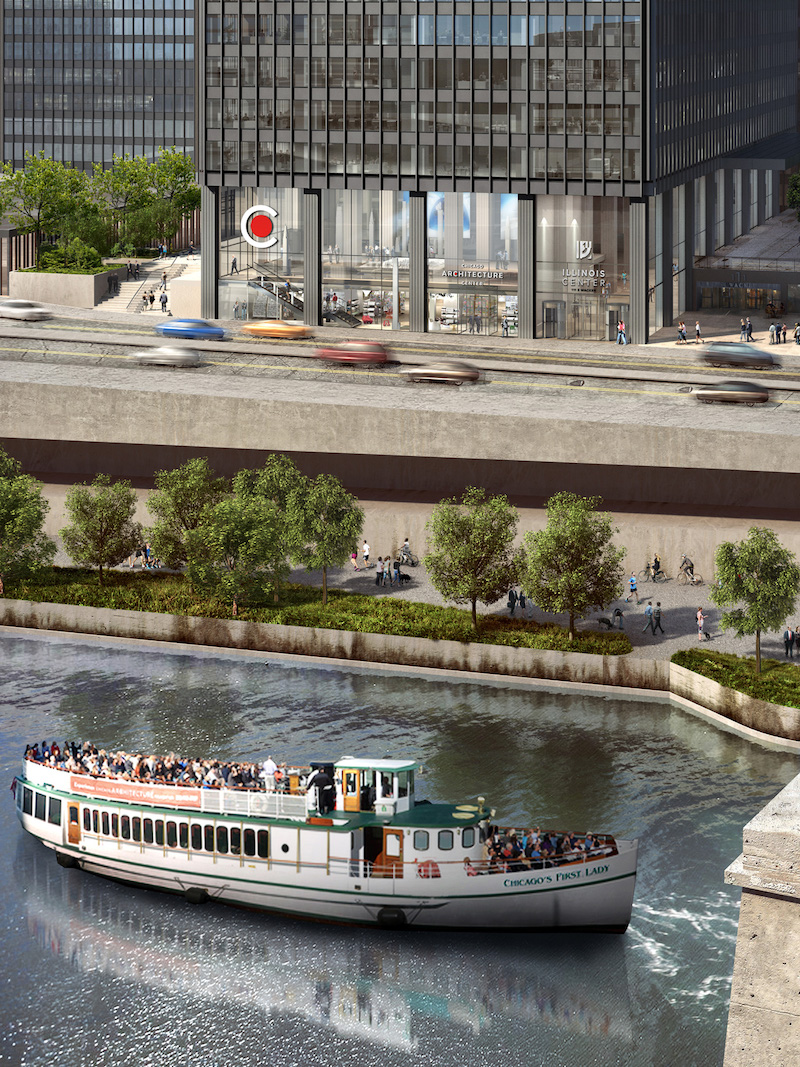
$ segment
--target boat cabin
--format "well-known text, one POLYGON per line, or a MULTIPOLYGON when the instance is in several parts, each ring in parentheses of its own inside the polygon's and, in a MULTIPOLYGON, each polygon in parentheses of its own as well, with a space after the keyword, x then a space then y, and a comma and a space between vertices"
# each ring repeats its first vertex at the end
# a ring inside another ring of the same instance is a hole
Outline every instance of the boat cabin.
POLYGON ((414 774, 418 767, 417 762, 412 760, 400 760, 345 757, 334 764, 339 784, 337 788, 337 810, 350 813, 367 812, 389 817, 414 809, 414 774))

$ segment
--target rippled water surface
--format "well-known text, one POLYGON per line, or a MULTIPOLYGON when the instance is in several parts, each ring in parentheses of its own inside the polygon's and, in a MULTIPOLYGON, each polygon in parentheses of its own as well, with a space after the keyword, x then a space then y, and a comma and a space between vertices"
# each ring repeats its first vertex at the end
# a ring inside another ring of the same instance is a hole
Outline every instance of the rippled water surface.
POLYGON ((25 742, 43 738, 92 739, 100 746, 191 754, 295 760, 346 755, 413 756, 427 768, 417 790, 432 800, 463 802, 483 793, 504 822, 539 822, 642 838, 633 920, 626 935, 458 935, 357 931, 276 920, 214 905, 196 909, 179 899, 127 888, 57 866, 52 855, 19 829, 10 792, 0 810, 4 973, 0 1006, 0 1062, 15 1067, 208 1067, 268 1063, 281 1067, 433 1065, 444 1067, 551 1063, 566 1067, 721 1064, 740 891, 723 885, 723 870, 741 851, 741 828, 800 768, 795 758, 761 749, 666 704, 538 691, 506 684, 485 685, 226 654, 178 654, 158 648, 0 631, 0 752, 7 782, 17 770, 25 742))

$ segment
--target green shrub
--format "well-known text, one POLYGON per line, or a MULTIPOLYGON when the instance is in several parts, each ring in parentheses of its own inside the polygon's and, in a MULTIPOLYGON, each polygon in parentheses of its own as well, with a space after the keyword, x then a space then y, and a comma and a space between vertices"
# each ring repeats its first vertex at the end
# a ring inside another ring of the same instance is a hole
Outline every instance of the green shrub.
POLYGON ((757 699, 784 706, 800 708, 800 667, 789 661, 762 659, 762 669, 760 674, 756 674, 756 661, 754 657, 747 657, 698 649, 690 649, 677 652, 671 657, 671 661, 715 681, 724 686, 757 699))
POLYGON ((79 238, 75 238, 67 244, 59 244, 54 246, 42 247, 40 251, 38 269, 43 272, 93 273, 102 268, 102 256, 96 249, 88 245, 79 238))
MULTIPOLYGON (((454 608, 361 595, 329 588, 327 606, 322 606, 320 590, 309 586, 291 584, 282 590, 281 602, 238 604, 238 616, 241 620, 423 638, 608 655, 625 655, 632 649, 625 633, 578 633, 571 643, 566 629, 495 615, 482 616, 478 635, 472 629, 470 612, 454 608)), ((231 604, 193 592, 185 576, 158 572, 137 573, 108 571, 101 587, 96 571, 55 567, 38 579, 8 584, 5 596, 34 601, 227 619, 231 617, 231 604)))

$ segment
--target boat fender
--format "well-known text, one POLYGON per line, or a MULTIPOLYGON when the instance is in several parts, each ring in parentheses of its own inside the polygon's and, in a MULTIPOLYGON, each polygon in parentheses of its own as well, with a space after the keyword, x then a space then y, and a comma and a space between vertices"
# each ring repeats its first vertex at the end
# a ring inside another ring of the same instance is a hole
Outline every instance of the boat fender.
POLYGON ((184 892, 184 896, 187 902, 193 905, 197 905, 205 903, 208 899, 208 894, 207 890, 201 887, 194 886, 187 888, 184 892))
POLYGON ((377 916, 377 920, 380 926, 387 928, 400 928, 406 925, 407 920, 405 913, 402 909, 395 907, 385 907, 380 909, 377 916))
POLYGON ((69 869, 78 868, 80 863, 71 855, 59 852, 56 852, 56 859, 58 864, 64 868, 69 869))

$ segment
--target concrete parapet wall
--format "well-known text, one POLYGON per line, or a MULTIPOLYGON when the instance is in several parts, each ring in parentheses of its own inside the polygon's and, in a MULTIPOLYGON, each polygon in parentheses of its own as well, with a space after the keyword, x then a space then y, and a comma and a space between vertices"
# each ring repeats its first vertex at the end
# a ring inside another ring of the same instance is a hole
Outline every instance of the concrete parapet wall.
POLYGON ((126 271, 124 267, 94 275, 65 274, 22 271, 11 271, 9 275, 9 294, 12 298, 33 300, 44 303, 69 307, 94 308, 108 293, 108 277, 114 275, 124 280, 126 271))
POLYGON ((800 709, 777 705, 750 697, 744 694, 721 685, 713 680, 673 663, 670 667, 670 690, 672 694, 685 698, 752 730, 793 741, 800 741, 800 709))

